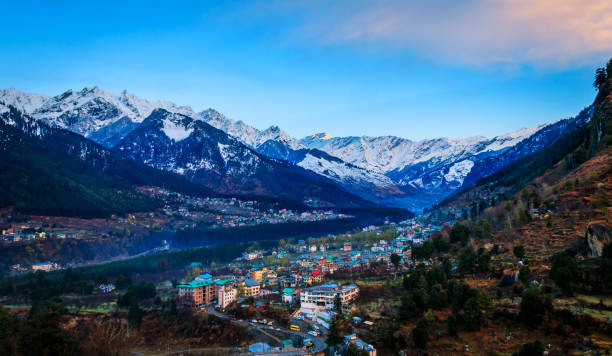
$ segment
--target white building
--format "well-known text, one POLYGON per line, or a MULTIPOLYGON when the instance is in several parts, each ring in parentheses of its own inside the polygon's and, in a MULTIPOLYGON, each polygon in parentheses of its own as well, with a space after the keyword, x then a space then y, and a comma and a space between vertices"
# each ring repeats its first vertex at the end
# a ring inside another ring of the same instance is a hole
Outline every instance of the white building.
POLYGON ((332 283, 325 283, 320 285, 304 289, 300 292, 300 300, 301 302, 300 311, 308 316, 309 318, 314 319, 319 312, 325 310, 329 310, 333 308, 336 295, 340 295, 340 300, 343 305, 347 305, 353 302, 358 297, 359 289, 356 285, 352 284, 342 286, 332 283))
POLYGON ((222 280, 216 281, 217 291, 217 299, 219 307, 226 308, 230 304, 236 300, 237 294, 237 289, 232 281, 222 280))

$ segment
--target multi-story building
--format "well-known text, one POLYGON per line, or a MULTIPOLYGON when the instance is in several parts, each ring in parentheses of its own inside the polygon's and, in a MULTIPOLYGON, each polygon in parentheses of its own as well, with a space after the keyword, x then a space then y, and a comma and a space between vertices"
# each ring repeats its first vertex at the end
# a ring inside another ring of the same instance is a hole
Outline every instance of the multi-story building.
POLYGON ((250 271, 250 278, 255 280, 260 283, 261 283, 263 276, 266 272, 271 271, 267 267, 253 266, 250 271))
POLYGON ((342 286, 332 283, 325 283, 318 286, 303 289, 300 294, 300 300, 301 302, 300 311, 312 319, 317 315, 319 311, 332 309, 334 306, 334 302, 337 295, 339 295, 342 304, 347 305, 353 302, 358 296, 360 288, 353 284, 342 286))
POLYGON ((182 284, 178 286, 179 292, 179 304, 182 306, 188 306, 199 307, 210 303, 215 297, 215 285, 213 280, 195 280, 190 282, 182 284))
POLYGON ((233 280, 219 280, 215 282, 217 290, 217 297, 218 305, 223 309, 236 300, 237 296, 237 290, 235 284, 233 280))
POLYGON ((262 284, 267 287, 272 287, 277 285, 277 282, 278 276, 276 272, 272 270, 267 270, 263 275, 262 280, 262 284))
POLYGON ((260 290, 261 286, 260 285, 256 280, 252 279, 246 279, 244 282, 244 292, 245 296, 257 296, 260 294, 260 290))

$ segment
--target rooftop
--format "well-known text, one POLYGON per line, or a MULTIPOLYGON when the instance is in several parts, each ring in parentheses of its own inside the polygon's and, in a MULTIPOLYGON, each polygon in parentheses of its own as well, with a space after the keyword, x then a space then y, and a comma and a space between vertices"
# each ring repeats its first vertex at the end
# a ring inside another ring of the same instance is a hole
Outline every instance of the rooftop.
POLYGON ((213 281, 209 280, 195 280, 190 282, 189 282, 178 285, 179 288, 197 288, 206 286, 214 283, 213 281))
POLYGON ((245 285, 248 287, 256 286, 261 285, 255 280, 250 278, 245 280, 245 285))

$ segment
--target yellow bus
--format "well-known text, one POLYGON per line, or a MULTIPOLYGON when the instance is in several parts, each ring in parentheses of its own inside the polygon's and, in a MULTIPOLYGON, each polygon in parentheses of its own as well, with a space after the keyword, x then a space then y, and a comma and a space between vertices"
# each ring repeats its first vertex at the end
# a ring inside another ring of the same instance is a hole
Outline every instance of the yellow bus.
POLYGON ((295 325, 291 325, 290 328, 290 330, 295 331, 299 331, 301 330, 299 326, 295 325))

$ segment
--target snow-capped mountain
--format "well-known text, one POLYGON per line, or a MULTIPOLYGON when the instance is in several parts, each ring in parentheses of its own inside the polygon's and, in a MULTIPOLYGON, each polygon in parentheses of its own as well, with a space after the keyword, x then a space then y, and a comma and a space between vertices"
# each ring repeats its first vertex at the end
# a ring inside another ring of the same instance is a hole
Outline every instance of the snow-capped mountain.
POLYGON ((163 109, 155 109, 137 128, 128 134, 114 147, 113 151, 156 168, 181 174, 193 181, 203 184, 220 192, 233 193, 262 194, 301 200, 316 205, 370 204, 348 193, 328 179, 296 166, 264 156, 242 142, 205 122, 182 114, 169 112, 163 109))
MULTIPOLYGON (((31 94, 22 92, 13 88, 7 89, 0 89, 0 102, 6 105, 10 105, 25 113, 30 113, 42 106, 45 102, 49 100, 49 97, 39 94, 31 94)), ((5 109, 7 108, 5 105, 5 109)))
POLYGON ((493 173, 520 158, 537 151, 553 143, 559 136, 588 122, 593 108, 587 108, 577 116, 556 121, 552 123, 529 128, 524 128, 514 132, 498 136, 491 139, 479 136, 462 139, 445 138, 417 141, 392 136, 372 137, 330 137, 326 134, 316 134, 300 140, 301 144, 308 147, 319 149, 354 165, 386 175, 405 190, 413 192, 408 200, 416 200, 417 205, 429 205, 458 189, 469 186, 480 178, 493 173))
POLYGON ((55 97, 24 93, 14 89, 0 90, 0 100, 54 127, 64 128, 82 135, 108 148, 119 147, 129 156, 153 166, 187 175, 193 179, 201 180, 213 173, 219 176, 213 180, 226 191, 238 190, 256 192, 256 186, 245 188, 246 183, 257 169, 282 164, 303 173, 305 169, 326 183, 334 182, 348 191, 369 200, 408 207, 416 211, 430 205, 459 189, 469 186, 480 178, 493 173, 520 158, 548 146, 564 133, 575 129, 589 120, 591 113, 589 108, 573 118, 563 119, 550 124, 527 128, 492 138, 478 136, 463 139, 443 138, 415 141, 393 136, 369 137, 332 137, 326 133, 320 133, 297 140, 275 125, 262 131, 241 121, 231 120, 212 108, 196 114, 190 107, 176 105, 166 101, 147 101, 124 91, 116 95, 96 87, 88 87, 78 91, 69 90, 55 97), (167 118, 160 122, 152 120, 160 115, 156 110, 161 110, 167 118), (233 176, 222 183, 221 177, 224 173, 233 176), (239 184, 234 180, 241 175, 245 176, 239 184), (207 173, 200 178, 197 174, 200 170, 207 173))
POLYGON ((265 130, 261 131, 251 126, 246 124, 242 121, 236 121, 228 118, 214 109, 207 109, 199 114, 200 118, 212 126, 221 130, 234 137, 238 138, 244 143, 255 149, 270 140, 282 143, 293 150, 303 148, 294 138, 292 138, 277 126, 272 126, 265 130))
POLYGON ((137 123, 142 122, 154 109, 161 108, 168 111, 193 116, 197 115, 190 107, 178 106, 168 101, 149 101, 139 98, 125 90, 118 94, 112 93, 94 86, 84 88, 79 91, 69 90, 59 95, 52 97, 36 94, 27 94, 14 89, 0 90, 0 100, 9 105, 13 105, 24 112, 53 126, 67 129, 80 134, 106 146, 110 147, 121 139, 121 137, 136 127, 137 123))
POLYGON ((309 170, 333 180, 349 191, 369 199, 377 200, 382 196, 403 196, 404 194, 390 178, 380 173, 371 171, 346 162, 338 158, 316 149, 311 149, 299 143, 277 126, 272 126, 265 130, 261 131, 240 121, 235 121, 226 117, 213 109, 209 109, 199 114, 202 120, 238 139, 262 154, 272 158, 283 160, 309 170))
POLYGON ((112 148, 138 127, 140 123, 156 109, 161 109, 186 116, 196 120, 202 120, 236 138, 249 147, 266 156, 286 161, 309 170, 333 180, 352 192, 360 192, 369 197, 369 192, 402 194, 392 181, 383 175, 370 172, 359 167, 347 164, 338 159, 330 160, 319 153, 311 152, 310 156, 303 152, 296 154, 298 150, 309 150, 276 126, 260 131, 242 122, 229 119, 213 109, 209 109, 197 114, 189 107, 182 107, 166 101, 151 102, 137 97, 126 91, 117 94, 106 91, 97 87, 87 87, 77 92, 69 90, 62 94, 54 97, 48 97, 36 94, 27 94, 14 89, 0 90, 0 96, 4 101, 21 109, 25 112, 53 126, 67 129, 80 134, 108 148, 112 148))

